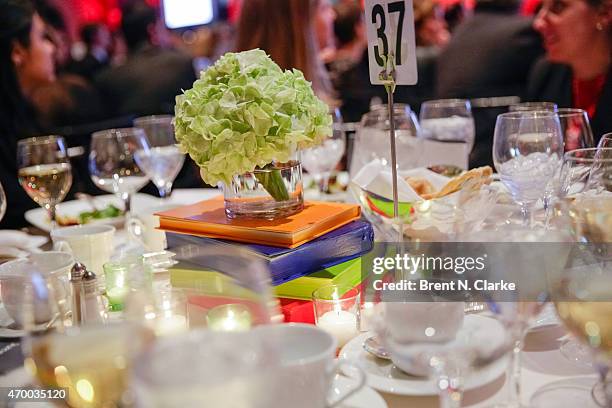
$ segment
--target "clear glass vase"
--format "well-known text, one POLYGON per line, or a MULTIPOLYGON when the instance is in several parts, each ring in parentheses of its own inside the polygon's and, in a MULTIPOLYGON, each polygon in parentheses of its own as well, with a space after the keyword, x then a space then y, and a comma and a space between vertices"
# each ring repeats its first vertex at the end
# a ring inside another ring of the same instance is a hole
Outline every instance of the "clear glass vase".
POLYGON ((228 218, 246 218, 275 219, 288 216, 297 213, 303 209, 303 189, 301 164, 299 160, 292 160, 286 163, 274 163, 240 175, 234 176, 230 185, 223 184, 223 188, 225 203, 225 211, 228 218))

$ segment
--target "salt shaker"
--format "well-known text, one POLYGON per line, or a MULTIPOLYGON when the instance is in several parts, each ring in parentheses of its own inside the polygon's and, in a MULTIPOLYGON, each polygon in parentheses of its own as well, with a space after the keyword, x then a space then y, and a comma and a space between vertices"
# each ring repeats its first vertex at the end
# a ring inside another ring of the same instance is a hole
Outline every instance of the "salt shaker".
POLYGON ((82 279, 85 272, 86 268, 82 263, 76 262, 72 268, 70 274, 71 296, 71 303, 72 317, 73 325, 79 325, 82 321, 81 301, 82 291, 82 279))
POLYGON ((89 270, 85 270, 82 279, 81 310, 82 323, 96 323, 104 321, 105 308, 100 295, 98 287, 98 280, 95 274, 89 270))

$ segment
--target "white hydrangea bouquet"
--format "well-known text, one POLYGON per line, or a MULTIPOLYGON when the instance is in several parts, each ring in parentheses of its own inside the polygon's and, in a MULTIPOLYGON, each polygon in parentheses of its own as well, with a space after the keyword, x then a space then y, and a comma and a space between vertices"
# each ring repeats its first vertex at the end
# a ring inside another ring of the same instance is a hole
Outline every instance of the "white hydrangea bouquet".
MULTIPOLYGON (((328 106, 315 95, 310 84, 298 69, 284 71, 261 50, 255 49, 238 53, 227 53, 203 73, 201 78, 195 81, 192 88, 176 97, 175 118, 176 138, 182 150, 190 155, 200 168, 201 176, 206 183, 216 185, 221 182, 229 186, 235 176, 271 167, 274 162, 287 162, 296 151, 320 144, 332 131, 332 121, 328 106)), ((280 201, 288 198, 287 189, 279 173, 274 171, 257 174, 257 179, 275 200, 280 201)))

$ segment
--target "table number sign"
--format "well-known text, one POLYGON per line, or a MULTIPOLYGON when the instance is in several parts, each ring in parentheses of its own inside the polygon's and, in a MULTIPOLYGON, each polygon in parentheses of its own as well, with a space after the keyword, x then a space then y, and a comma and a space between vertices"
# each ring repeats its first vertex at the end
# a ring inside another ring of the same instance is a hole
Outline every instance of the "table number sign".
POLYGON ((417 83, 417 68, 416 63, 414 22, 412 0, 365 0, 365 19, 367 31, 370 79, 372 84, 384 86, 385 82, 380 74, 387 71, 393 66, 395 70, 395 85, 413 85, 417 83), (387 66, 387 58, 391 59, 387 66))

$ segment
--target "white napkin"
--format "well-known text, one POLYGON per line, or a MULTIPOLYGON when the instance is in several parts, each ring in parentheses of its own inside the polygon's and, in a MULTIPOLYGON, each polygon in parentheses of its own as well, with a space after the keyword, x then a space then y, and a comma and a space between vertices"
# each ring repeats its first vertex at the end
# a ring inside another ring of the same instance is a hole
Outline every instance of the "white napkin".
POLYGON ((20 258, 26 256, 30 253, 39 251, 39 247, 49 241, 45 236, 34 236, 18 230, 0 230, 0 257, 9 258, 20 258))
MULTIPOLYGON (((353 179, 352 182, 362 189, 391 200, 393 199, 392 179, 392 173, 391 168, 378 159, 375 159, 363 167, 353 179)), ((415 168, 415 169, 400 171, 398 174, 398 197, 400 202, 417 202, 423 200, 405 180, 406 177, 421 177, 426 179, 438 190, 442 188, 449 180, 447 177, 440 175, 425 168, 415 168)))

